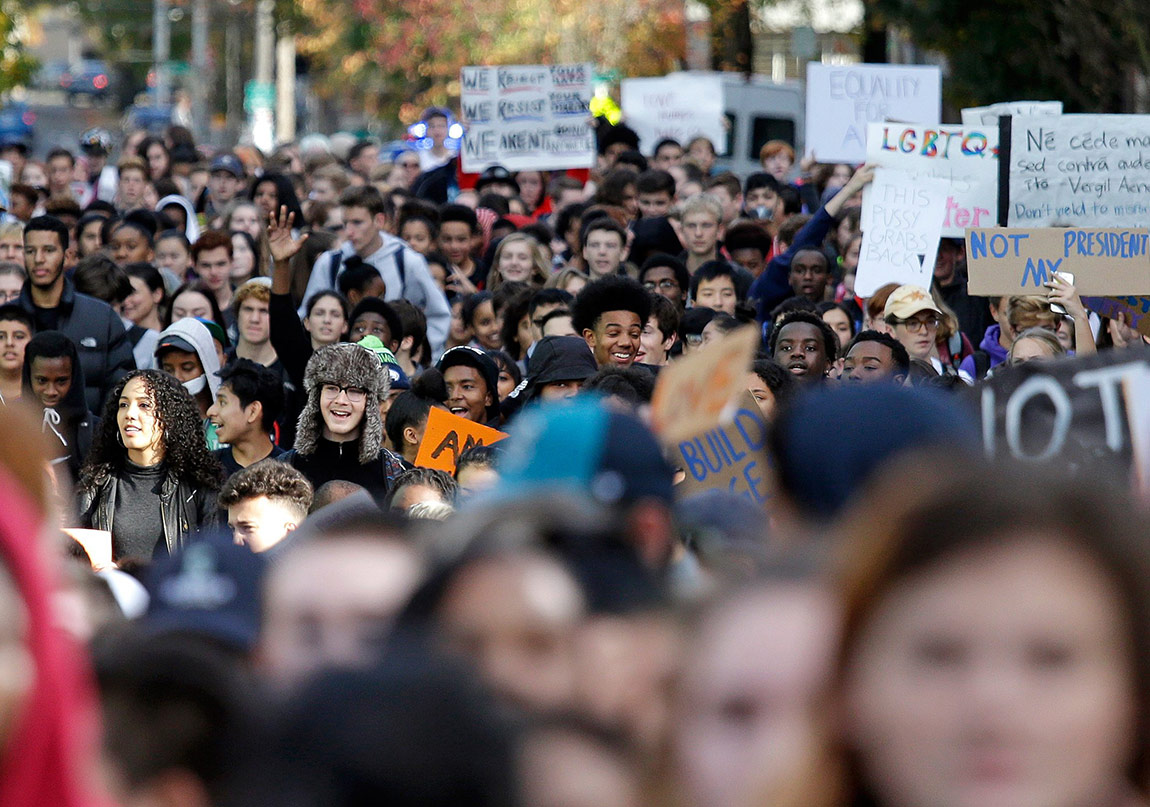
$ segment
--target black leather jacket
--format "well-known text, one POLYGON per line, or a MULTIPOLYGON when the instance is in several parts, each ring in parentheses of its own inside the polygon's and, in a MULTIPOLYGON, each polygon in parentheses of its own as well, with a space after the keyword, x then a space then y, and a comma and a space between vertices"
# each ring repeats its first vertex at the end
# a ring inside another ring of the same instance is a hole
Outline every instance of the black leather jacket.
MULTIPOLYGON (((188 534, 201 529, 209 529, 218 525, 217 490, 193 487, 170 472, 165 476, 161 489, 161 515, 164 539, 170 555, 182 547, 188 534)), ((114 532, 114 518, 117 490, 117 477, 113 474, 95 490, 82 490, 80 496, 81 523, 84 527, 114 532)))

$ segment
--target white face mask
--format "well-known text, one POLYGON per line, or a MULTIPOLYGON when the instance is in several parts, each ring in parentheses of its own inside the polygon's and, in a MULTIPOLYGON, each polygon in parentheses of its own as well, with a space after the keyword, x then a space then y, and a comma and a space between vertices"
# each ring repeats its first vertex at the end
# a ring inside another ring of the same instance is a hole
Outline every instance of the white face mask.
POLYGON ((205 374, 198 377, 181 383, 182 385, 192 396, 195 396, 205 389, 207 382, 207 378, 205 374))

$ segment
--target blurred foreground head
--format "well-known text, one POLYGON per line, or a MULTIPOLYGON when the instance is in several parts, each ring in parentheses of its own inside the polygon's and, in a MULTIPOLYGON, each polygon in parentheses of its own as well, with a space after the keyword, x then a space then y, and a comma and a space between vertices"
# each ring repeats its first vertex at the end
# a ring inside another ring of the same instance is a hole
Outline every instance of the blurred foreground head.
POLYGON ((1117 491, 1051 477, 1030 466, 1023 470, 946 460, 934 454, 887 469, 842 519, 838 591, 843 600, 841 640, 824 737, 794 774, 793 789, 773 793, 771 803, 782 805, 1051 805, 1143 803, 1150 780, 1150 575, 1145 538, 1138 526, 1146 516, 1117 491))
POLYGON ((653 434, 636 416, 609 407, 592 395, 560 403, 544 404, 519 414, 507 439, 499 445, 507 451, 501 463, 501 480, 491 493, 492 501, 529 500, 544 501, 552 494, 579 495, 613 511, 622 522, 625 538, 649 567, 662 569, 672 562, 678 548, 673 540, 671 509, 673 504, 672 473, 653 434))
POLYGON ((39 424, 13 405, 0 411, 0 455, 0 619, 0 804, 27 807, 50 804, 74 807, 91 803, 97 791, 90 778, 93 771, 90 749, 96 746, 97 733, 96 710, 88 672, 79 651, 59 627, 54 600, 58 581, 46 540, 54 510, 48 474, 47 455, 39 441, 39 424))
POLYGON ((931 474, 943 472, 953 456, 972 456, 981 449, 977 428, 969 412, 959 402, 930 391, 882 385, 827 386, 795 397, 780 413, 771 432, 768 449, 773 460, 779 497, 784 514, 803 521, 825 524, 837 517, 845 505, 877 474, 882 474, 897 457, 932 447, 951 452, 951 456, 941 452, 942 462, 931 474))

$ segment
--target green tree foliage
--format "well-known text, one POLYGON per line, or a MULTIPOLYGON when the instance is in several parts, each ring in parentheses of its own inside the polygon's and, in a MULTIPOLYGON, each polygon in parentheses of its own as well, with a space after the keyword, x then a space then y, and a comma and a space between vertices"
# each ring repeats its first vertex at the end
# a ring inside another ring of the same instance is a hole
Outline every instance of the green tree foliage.
POLYGON ((13 0, 0 0, 0 94, 6 93, 16 87, 28 85, 37 66, 36 62, 25 50, 21 37, 21 30, 23 10, 20 3, 13 0))
POLYGON ((1133 75, 1150 72, 1150 30, 1145 23, 1150 14, 1149 0, 1091 0, 1087 2, 1055 0, 866 0, 868 14, 878 25, 892 24, 905 30, 917 47, 945 53, 951 69, 944 86, 947 101, 958 107, 1009 100, 1062 100, 1067 112, 1120 112, 1129 109, 1133 75))

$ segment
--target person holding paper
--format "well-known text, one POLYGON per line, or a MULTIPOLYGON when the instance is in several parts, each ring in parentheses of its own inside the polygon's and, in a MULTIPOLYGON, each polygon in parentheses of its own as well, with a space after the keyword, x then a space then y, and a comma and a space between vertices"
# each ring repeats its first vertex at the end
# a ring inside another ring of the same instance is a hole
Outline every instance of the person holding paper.
POLYGON ((112 389, 106 402, 101 423, 79 481, 81 527, 111 532, 114 559, 133 558, 147 560, 176 553, 192 532, 217 524, 216 495, 222 480, 221 466, 208 450, 197 404, 174 376, 156 369, 131 372, 112 389))

